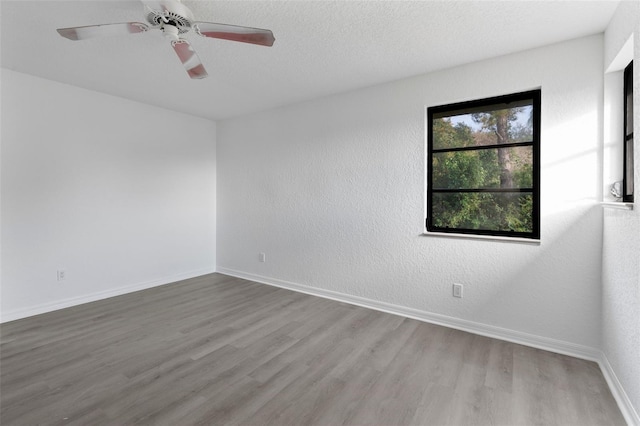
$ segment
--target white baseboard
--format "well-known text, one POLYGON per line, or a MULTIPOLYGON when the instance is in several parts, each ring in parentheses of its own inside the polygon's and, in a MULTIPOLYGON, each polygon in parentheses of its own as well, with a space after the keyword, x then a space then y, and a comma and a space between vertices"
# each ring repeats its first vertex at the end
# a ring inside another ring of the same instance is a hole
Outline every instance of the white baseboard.
POLYGON ((602 352, 598 349, 568 342, 509 329, 475 322, 430 312, 337 292, 253 274, 218 266, 217 272, 223 274, 283 288, 381 311, 472 333, 520 344, 595 362, 600 362, 602 352))
POLYGON ((113 297, 175 282, 216 272, 214 267, 202 269, 160 278, 113 289, 61 300, 30 307, 2 312, 0 318, 0 323, 3 323, 24 318, 49 312, 70 307, 113 297))
POLYGON ((626 421, 629 426, 640 426, 640 416, 634 407, 632 403, 617 377, 605 354, 601 353, 599 362, 600 368, 619 407, 626 421))

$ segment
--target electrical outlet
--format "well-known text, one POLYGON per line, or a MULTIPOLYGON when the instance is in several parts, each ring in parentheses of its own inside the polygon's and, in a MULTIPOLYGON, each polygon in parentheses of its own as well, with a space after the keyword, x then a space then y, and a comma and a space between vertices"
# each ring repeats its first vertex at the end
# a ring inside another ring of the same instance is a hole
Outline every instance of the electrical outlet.
POLYGON ((57 272, 57 281, 64 281, 66 278, 66 270, 64 269, 58 269, 57 272))
POLYGON ((262 263, 266 262, 266 257, 265 253, 259 253, 259 262, 263 262, 262 263))
POLYGON ((462 298, 463 296, 463 285, 461 284, 453 284, 453 297, 462 298))

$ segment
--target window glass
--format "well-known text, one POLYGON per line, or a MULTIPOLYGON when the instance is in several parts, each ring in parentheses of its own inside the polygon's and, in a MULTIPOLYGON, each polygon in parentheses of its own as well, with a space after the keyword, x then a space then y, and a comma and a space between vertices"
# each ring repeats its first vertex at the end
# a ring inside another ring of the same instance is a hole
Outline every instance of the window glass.
POLYGON ((499 188, 503 187, 514 188, 531 188, 533 184, 533 146, 518 146, 507 148, 494 148, 458 151, 434 152, 432 158, 433 189, 441 189, 499 188), (508 161, 509 173, 501 173, 503 167, 508 161), (502 181, 507 178, 507 182, 502 181))
POLYGON ((434 225, 439 228, 460 229, 529 233, 533 233, 533 197, 531 193, 435 193, 433 199, 434 215, 435 221, 434 225))

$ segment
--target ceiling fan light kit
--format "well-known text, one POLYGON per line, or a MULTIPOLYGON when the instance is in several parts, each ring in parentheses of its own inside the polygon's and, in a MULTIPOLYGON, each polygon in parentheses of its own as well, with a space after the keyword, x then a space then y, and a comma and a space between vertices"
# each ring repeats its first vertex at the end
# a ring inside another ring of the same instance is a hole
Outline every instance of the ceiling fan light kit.
POLYGON ((197 54, 188 40, 180 36, 193 31, 201 37, 222 39, 265 46, 272 46, 275 40, 274 36, 270 30, 233 25, 196 21, 192 12, 178 0, 144 1, 148 25, 138 22, 116 23, 56 29, 60 35, 71 40, 84 40, 92 38, 142 33, 151 30, 160 30, 169 41, 188 74, 193 79, 199 79, 207 77, 207 73, 197 54))

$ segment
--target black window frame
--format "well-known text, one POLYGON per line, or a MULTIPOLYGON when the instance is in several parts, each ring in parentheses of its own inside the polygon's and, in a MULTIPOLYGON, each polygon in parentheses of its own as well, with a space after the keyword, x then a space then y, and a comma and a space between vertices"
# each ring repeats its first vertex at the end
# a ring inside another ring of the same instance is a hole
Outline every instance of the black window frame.
POLYGON ((427 232, 436 233, 449 233, 540 240, 540 146, 541 112, 541 88, 528 91, 493 97, 431 107, 427 107, 427 151, 426 155, 427 183, 427 211, 426 226, 427 232), (433 153, 462 150, 507 148, 516 146, 532 146, 532 164, 533 184, 532 188, 513 188, 506 191, 502 188, 475 188, 471 190, 459 188, 458 190, 433 188, 433 153), (478 229, 435 227, 433 219, 433 194, 439 192, 461 193, 466 192, 510 192, 514 193, 525 192, 532 194, 532 232, 478 229), (505 144, 484 145, 472 148, 468 147, 460 148, 434 149, 433 143, 433 119, 437 118, 468 113, 473 111, 492 110, 497 109, 492 107, 504 105, 508 108, 510 104, 521 105, 523 101, 530 101, 533 107, 532 116, 533 133, 531 141, 505 144))
POLYGON ((633 61, 631 61, 624 70, 623 77, 624 81, 623 86, 623 96, 624 100, 623 107, 623 177, 622 202, 634 203, 634 144, 633 88, 633 61))

